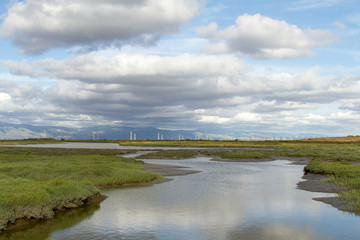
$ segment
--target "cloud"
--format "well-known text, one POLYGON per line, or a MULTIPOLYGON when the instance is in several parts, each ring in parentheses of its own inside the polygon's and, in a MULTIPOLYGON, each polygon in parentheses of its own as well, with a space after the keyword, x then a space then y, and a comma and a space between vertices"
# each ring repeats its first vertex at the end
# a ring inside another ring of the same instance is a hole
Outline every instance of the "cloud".
POLYGON ((340 22, 337 21, 333 23, 333 25, 341 29, 345 29, 348 27, 346 25, 340 22))
MULTIPOLYGON (((155 55, 147 55, 139 54, 135 55, 121 54, 111 57, 98 56, 90 53, 74 57, 70 57, 64 60, 48 59, 35 61, 31 63, 21 62, 5 61, 4 66, 10 70, 14 74, 26 76, 47 77, 59 79, 75 80, 91 83, 121 83, 127 85, 138 84, 140 80, 142 85, 152 85, 165 83, 178 85, 176 79, 181 79, 190 83, 192 80, 205 77, 215 79, 221 82, 222 80, 221 76, 227 76, 236 73, 240 73, 244 71, 245 65, 241 60, 229 55, 219 56, 184 54, 176 56, 167 56, 163 57, 155 55)), ((195 84, 201 85, 202 81, 195 84)))
POLYGON ((260 122, 261 120, 261 116, 260 118, 259 114, 248 112, 240 112, 242 113, 237 113, 235 116, 235 120, 242 122, 244 121, 245 122, 260 122))
POLYGON ((196 29, 197 34, 202 37, 208 38, 212 38, 215 35, 218 28, 218 26, 214 21, 207 26, 202 26, 196 29))
POLYGON ((259 113, 268 113, 284 111, 295 111, 301 109, 312 109, 316 108, 309 103, 305 103, 288 101, 283 102, 278 100, 273 100, 271 101, 259 101, 255 107, 254 110, 259 113))
MULTIPOLYGON (((238 102, 249 102, 249 99, 264 99, 269 102, 277 99, 276 105, 288 109, 292 106, 281 104, 289 101, 297 107, 304 106, 295 102, 319 103, 336 101, 340 99, 351 99, 357 96, 359 88, 359 80, 357 76, 339 77, 321 76, 321 70, 318 66, 298 74, 277 74, 266 76, 247 75, 247 67, 243 61, 231 55, 222 55, 218 56, 206 55, 183 54, 178 56, 164 57, 152 55, 132 55, 122 54, 112 57, 98 56, 94 54, 87 54, 62 60, 50 59, 40 60, 29 63, 19 63, 8 61, 4 65, 13 73, 21 75, 51 78, 60 80, 56 86, 60 92, 69 93, 64 99, 70 99, 75 98, 79 100, 89 97, 96 99, 96 94, 117 94, 121 93, 126 94, 121 101, 131 97, 132 102, 140 101, 141 97, 148 99, 155 99, 160 93, 163 99, 159 99, 164 105, 176 102, 180 105, 184 103, 193 102, 211 105, 213 99, 224 105, 234 106, 238 102)), ((100 100, 103 95, 97 96, 100 100)), ((108 99, 112 95, 107 95, 108 99)))
POLYGON ((340 109, 343 110, 354 112, 353 111, 360 113, 360 99, 346 99, 342 101, 341 100, 341 104, 340 109))
POLYGON ((180 125, 194 117, 189 115, 190 110, 203 107, 207 108, 217 101, 221 101, 226 105, 226 100, 234 94, 234 87, 237 83, 233 77, 241 75, 245 68, 244 63, 238 58, 231 56, 221 56, 191 55, 187 54, 171 57, 163 57, 147 55, 130 55, 122 54, 112 57, 106 57, 88 54, 62 60, 48 59, 26 63, 6 62, 5 64, 11 72, 18 74, 57 79, 57 84, 44 90, 42 94, 44 100, 72 114, 81 114, 95 116, 103 116, 110 121, 120 120, 128 123, 137 122, 150 122, 160 125, 164 123, 173 123, 178 121, 180 125))
POLYGON ((234 52, 247 57, 266 59, 275 58, 288 58, 309 57, 313 55, 312 48, 319 47, 334 42, 334 36, 329 30, 319 30, 307 29, 303 30, 294 25, 290 25, 284 21, 276 20, 259 14, 251 15, 245 14, 237 18, 236 24, 219 31, 215 22, 207 26, 198 28, 197 33, 202 37, 207 38, 213 43, 205 46, 204 51, 212 53, 227 53, 234 52))
POLYGON ((293 5, 288 9, 291 10, 297 11, 300 10, 304 10, 320 8, 332 7, 343 3, 347 3, 349 1, 343 0, 299 0, 294 2, 290 5, 293 5))
POLYGON ((189 0, 178 0, 174 1, 164 0, 127 0, 123 1, 105 0, 100 1, 92 0, 88 1, 76 0, 26 0, 23 2, 14 2, 8 11, 7 15, 4 19, 0 29, 2 37, 12 40, 15 45, 19 47, 24 54, 40 54, 48 50, 55 48, 65 48, 79 46, 88 49, 97 49, 108 45, 119 46, 126 44, 131 44, 150 45, 155 43, 161 35, 172 33, 177 31, 181 24, 186 23, 194 17, 198 10, 201 2, 189 0))
POLYGON ((49 59, 18 63, 9 61, 5 64, 11 72, 27 76, 36 76, 36 79, 55 79, 57 84, 43 88, 30 83, 18 84, 6 81, 0 81, 0 110, 0 116, 31 122, 40 118, 48 125, 66 124, 78 126, 96 122, 107 123, 120 122, 125 125, 146 125, 167 128, 188 128, 212 124, 257 130, 260 126, 268 129, 281 129, 298 126, 317 126, 321 123, 325 126, 339 126, 341 117, 350 122, 348 115, 331 116, 341 106, 345 112, 356 118, 359 105, 360 77, 355 75, 343 76, 323 75, 320 67, 314 67, 298 74, 283 73, 268 75, 260 75, 250 74, 246 65, 241 59, 231 55, 206 55, 184 54, 176 56, 133 55, 123 54, 105 57, 91 53, 61 60, 49 59), (333 105, 333 112, 320 114, 322 105, 326 109, 333 105))
POLYGON ((26 84, 9 84, 4 81, 0 81, 0 116, 4 116, 8 119, 14 120, 14 122, 25 121, 21 123, 26 123, 26 120, 33 121, 36 119, 36 116, 40 116, 47 112, 53 111, 56 109, 45 101, 42 90, 37 86, 25 83, 26 84))
POLYGON ((6 102, 10 100, 11 98, 11 96, 10 95, 6 93, 0 92, 0 101, 2 102, 6 102))
POLYGON ((51 101, 49 89, 40 87, 29 83, 17 83, 0 80, 0 119, 2 118, 6 119, 6 122, 25 124, 55 125, 62 126, 80 127, 88 124, 92 125, 96 122, 107 121, 102 116, 98 116, 95 114, 92 116, 81 114, 81 109, 74 108, 51 101))
POLYGON ((224 118, 217 116, 201 116, 200 120, 198 121, 200 122, 207 123, 211 123, 222 124, 227 123, 231 121, 231 118, 224 118))

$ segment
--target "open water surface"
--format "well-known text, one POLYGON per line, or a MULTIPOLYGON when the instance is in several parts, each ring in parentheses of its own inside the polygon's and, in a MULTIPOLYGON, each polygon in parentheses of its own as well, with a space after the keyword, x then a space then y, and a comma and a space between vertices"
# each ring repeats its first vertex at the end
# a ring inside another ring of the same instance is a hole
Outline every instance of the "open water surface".
POLYGON ((109 197, 98 206, 90 206, 63 212, 54 219, 34 224, 30 226, 0 235, 0 239, 49 239, 53 240, 66 239, 188 239, 300 239, 360 239, 360 217, 340 211, 324 203, 311 199, 315 197, 329 196, 329 194, 307 192, 296 188, 296 184, 301 180, 304 165, 293 165, 290 161, 284 160, 251 163, 247 162, 218 162, 212 161, 207 157, 198 157, 184 160, 147 160, 147 162, 164 164, 185 166, 202 172, 189 175, 172 177, 173 181, 157 184, 151 186, 131 187, 107 190, 102 192, 109 197))

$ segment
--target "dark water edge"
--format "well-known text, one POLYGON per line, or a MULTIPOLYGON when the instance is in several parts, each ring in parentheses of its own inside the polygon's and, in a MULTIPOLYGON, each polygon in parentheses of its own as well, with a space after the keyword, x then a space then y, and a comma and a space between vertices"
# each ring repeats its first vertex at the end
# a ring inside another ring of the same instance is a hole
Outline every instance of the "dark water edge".
MULTIPOLYGON (((297 188, 303 190, 312 192, 331 193, 340 193, 345 191, 346 189, 343 188, 332 183, 324 182, 324 181, 327 177, 322 175, 316 174, 307 173, 301 178, 305 180, 306 181, 302 181, 297 184, 297 188)), ((346 201, 343 199, 337 196, 333 196, 329 197, 317 197, 312 199, 318 201, 328 204, 337 209, 344 212, 353 213, 347 206, 346 201)))
POLYGON ((55 217, 51 219, 28 221, 23 224, 17 226, 9 229, 0 234, 0 239, 12 240, 27 239, 35 239, 33 240, 42 239, 48 239, 53 232, 60 230, 66 229, 82 221, 91 216, 100 209, 100 203, 92 203, 80 207, 57 212, 55 217))

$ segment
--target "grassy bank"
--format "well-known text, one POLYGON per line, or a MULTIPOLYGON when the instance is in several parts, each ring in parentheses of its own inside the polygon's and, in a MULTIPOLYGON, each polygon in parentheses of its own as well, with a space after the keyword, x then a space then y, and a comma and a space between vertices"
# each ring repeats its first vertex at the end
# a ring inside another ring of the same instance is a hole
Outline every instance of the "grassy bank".
MULTIPOLYGON (((138 146, 151 146, 202 147, 206 147, 219 148, 219 151, 215 150, 195 150, 200 153, 220 156, 225 158, 240 159, 246 158, 255 159, 273 157, 295 157, 308 158, 314 161, 329 161, 352 162, 360 162, 360 144, 356 142, 347 142, 342 139, 339 141, 316 141, 308 140, 266 141, 207 141, 203 140, 185 141, 121 141, 119 145, 138 146), (234 149, 222 149, 224 148, 236 148, 234 149)), ((186 152, 190 150, 180 150, 186 152)))
POLYGON ((193 157, 199 153, 198 151, 187 150, 185 151, 181 150, 178 150, 174 151, 162 151, 144 154, 136 158, 145 159, 181 159, 193 157))
POLYGON ((8 140, 0 140, 0 145, 19 145, 38 144, 51 144, 55 143, 72 142, 76 142, 105 143, 117 143, 120 141, 118 140, 96 139, 95 140, 89 139, 64 139, 44 138, 30 138, 28 139, 8 140))
POLYGON ((49 144, 58 143, 62 143, 62 141, 60 140, 55 139, 51 138, 32 138, 30 139, 9 140, 0 140, 0 145, 20 145, 37 144, 49 144))
POLYGON ((67 139, 63 141, 66 142, 78 142, 95 143, 118 143, 119 141, 120 140, 104 139, 67 139))
POLYGON ((134 141, 126 140, 122 140, 118 141, 119 144, 125 146, 154 146, 193 147, 219 147, 239 148, 250 147, 259 148, 271 146, 283 146, 289 144, 293 145, 294 144, 340 144, 342 143, 347 144, 356 143, 360 143, 360 136, 350 136, 346 137, 319 138, 304 139, 298 140, 265 140, 261 141, 239 140, 181 140, 183 141, 175 140, 138 140, 134 141))
POLYGON ((117 155, 121 155, 134 152, 134 150, 107 149, 72 149, 50 148, 46 148, 12 147, 0 147, 0 157, 2 155, 1 154, 20 155, 26 155, 49 156, 59 156, 82 155, 111 155, 115 156, 117 155))
POLYGON ((150 172, 144 171, 142 167, 136 160, 115 156, 113 151, 104 150, 103 155, 93 155, 90 150, 79 150, 39 149, 29 149, 33 154, 24 153, 22 148, 0 148, 0 231, 5 228, 8 224, 13 223, 19 219, 34 219, 50 218, 54 216, 56 210, 76 207, 86 203, 89 199, 101 195, 99 187, 103 187, 120 186, 126 184, 132 184, 151 181, 161 176, 150 172), (55 152, 63 152, 59 157, 55 152))
POLYGON ((144 154, 137 157, 139 159, 180 159, 189 158, 199 154, 203 155, 212 156, 216 156, 225 159, 247 159, 251 160, 272 158, 270 152, 264 151, 214 151, 192 150, 176 150, 174 151, 162 151, 144 154))
MULTIPOLYGON (((139 140, 133 141, 123 140, 118 142, 119 144, 125 146, 155 146, 159 147, 163 146, 176 147, 215 147, 219 148, 226 147, 261 147, 265 144, 266 146, 266 141, 261 141, 263 142, 257 141, 222 141, 212 140, 214 141, 206 140, 186 140, 182 141, 172 140, 139 140)), ((272 145, 275 143, 271 141, 267 141, 272 145)))
POLYGON ((330 182, 342 187, 343 187, 349 190, 339 194, 339 196, 345 199, 347 203, 348 210, 356 213, 360 215, 360 165, 354 165, 350 163, 336 162, 326 162, 316 161, 318 162, 313 162, 307 165, 304 170, 306 172, 325 175, 328 176, 325 180, 326 182, 330 182))

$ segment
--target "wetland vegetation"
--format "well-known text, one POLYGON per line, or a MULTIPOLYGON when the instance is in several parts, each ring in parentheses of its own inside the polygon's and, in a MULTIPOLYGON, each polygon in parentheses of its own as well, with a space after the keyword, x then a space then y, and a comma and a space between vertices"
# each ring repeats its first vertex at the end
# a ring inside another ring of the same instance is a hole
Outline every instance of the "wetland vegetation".
POLYGON ((2 147, 0 149, 0 231, 20 219, 30 220, 37 219, 52 218, 57 210, 76 207, 97 199, 103 199, 101 195, 100 188, 148 182, 161 177, 160 175, 146 171, 143 168, 137 160, 116 156, 125 152, 114 149, 115 150, 71 149, 61 149, 2 147))
POLYGON ((347 204, 346 210, 360 214, 360 165, 355 165, 351 163, 337 162, 331 162, 315 161, 317 162, 312 162, 305 167, 304 171, 310 173, 326 175, 328 177, 323 181, 333 183, 341 187, 348 189, 338 195, 345 200, 347 204))
MULTIPOLYGON (((20 219, 37 219, 52 218, 57 210, 80 206, 98 197, 101 198, 101 188, 146 182, 162 177, 157 174, 145 171, 138 160, 118 156, 123 154, 132 152, 135 150, 111 149, 73 149, 12 147, 0 147, 0 231, 20 219)), ((338 196, 345 200, 348 206, 346 210, 360 214, 360 165, 355 164, 360 162, 360 137, 348 137, 346 138, 270 141, 203 141, 121 141, 120 145, 135 146, 194 147, 198 149, 168 150, 161 150, 143 155, 138 158, 162 159, 182 159, 201 155, 212 156, 217 159, 233 161, 256 161, 286 158, 297 158, 308 159, 310 163, 304 169, 306 173, 321 174, 327 176, 325 181, 333 183, 347 189, 338 196)), ((0 141, 0 145, 38 144, 45 143, 59 143, 63 141, 51 139, 29 139, 12 141, 6 140, 0 141)), ((107 140, 104 142, 114 142, 114 140, 107 140)))
POLYGON ((60 140, 59 140, 51 138, 30 138, 32 139, 28 139, 10 140, 0 140, 0 145, 19 145, 36 144, 47 144, 60 143, 64 141, 60 140))
POLYGON ((137 157, 135 158, 148 159, 159 159, 157 158, 164 159, 182 159, 192 157, 200 153, 198 152, 200 151, 188 150, 175 150, 173 151, 162 151, 147 153, 137 157))

